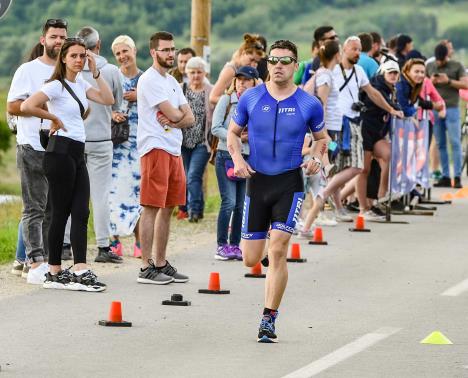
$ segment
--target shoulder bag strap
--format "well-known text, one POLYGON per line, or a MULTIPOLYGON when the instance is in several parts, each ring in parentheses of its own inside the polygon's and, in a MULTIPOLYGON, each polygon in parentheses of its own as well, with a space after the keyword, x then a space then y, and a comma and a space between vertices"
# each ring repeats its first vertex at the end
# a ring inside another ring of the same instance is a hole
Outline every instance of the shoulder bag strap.
MULTIPOLYGON (((340 67, 345 81, 341 87, 339 89, 340 92, 345 88, 355 73, 356 73, 354 65, 350 76, 348 77, 346 77, 345 71, 343 66, 340 62, 340 67)), ((357 78, 356 76, 356 80, 357 82, 357 78)))
POLYGON ((83 105, 77 96, 72 89, 65 80, 61 81, 61 82, 64 87, 74 99, 78 104, 80 109, 81 117, 83 117, 85 113, 85 110, 83 105))

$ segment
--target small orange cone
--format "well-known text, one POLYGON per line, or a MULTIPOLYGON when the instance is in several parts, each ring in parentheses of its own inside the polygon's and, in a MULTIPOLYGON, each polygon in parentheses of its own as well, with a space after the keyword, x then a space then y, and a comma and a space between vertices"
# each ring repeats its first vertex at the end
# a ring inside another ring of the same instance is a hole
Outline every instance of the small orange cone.
POLYGON ((310 245, 328 245, 328 242, 324 241, 323 238, 323 232, 321 227, 316 227, 314 231, 314 238, 307 243, 310 245))
POLYGON ((290 258, 287 258, 287 262, 290 262, 303 263, 307 261, 307 259, 305 259, 301 258, 300 253, 300 244, 296 243, 293 243, 291 246, 291 251, 290 258))
POLYGON ((220 277, 218 272, 212 272, 211 271, 209 280, 208 289, 199 289, 198 291, 199 293, 210 294, 230 294, 230 290, 221 290, 220 287, 220 277))
POLYGON ((98 323, 99 325, 111 327, 131 327, 132 323, 131 322, 123 321, 122 318, 122 306, 120 301, 113 301, 111 303, 108 320, 100 320, 98 323))
POLYGON ((441 195, 441 199, 445 201, 449 201, 453 199, 454 199, 454 195, 451 193, 446 193, 441 195))
POLYGON ((349 228, 349 231, 356 232, 370 232, 371 230, 365 228, 365 221, 363 216, 362 215, 358 215, 355 222, 355 227, 353 228, 349 228))
POLYGON ((262 271, 262 267, 260 262, 259 261, 256 265, 251 268, 251 273, 246 273, 244 276, 248 278, 265 278, 267 274, 263 274, 262 271))

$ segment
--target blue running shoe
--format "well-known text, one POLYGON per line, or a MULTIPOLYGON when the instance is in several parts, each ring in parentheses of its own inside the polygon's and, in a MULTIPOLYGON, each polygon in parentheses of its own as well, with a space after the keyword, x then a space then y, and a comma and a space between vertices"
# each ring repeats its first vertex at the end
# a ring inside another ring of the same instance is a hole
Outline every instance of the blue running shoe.
POLYGON ((278 339, 275 333, 275 320, 278 314, 276 311, 276 315, 263 315, 260 324, 257 342, 262 343, 277 343, 278 339))

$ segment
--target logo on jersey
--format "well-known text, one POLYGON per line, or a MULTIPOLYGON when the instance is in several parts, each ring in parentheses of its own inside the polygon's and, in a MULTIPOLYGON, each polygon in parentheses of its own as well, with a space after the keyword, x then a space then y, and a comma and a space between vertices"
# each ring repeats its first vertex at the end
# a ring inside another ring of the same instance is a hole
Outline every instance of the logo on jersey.
POLYGON ((269 112, 271 108, 269 105, 265 105, 262 107, 262 111, 265 112, 269 112))
POLYGON ((295 115, 296 113, 296 108, 294 107, 290 108, 279 108, 278 110, 278 114, 295 115))
POLYGON ((253 237, 253 234, 251 233, 241 233, 241 237, 244 239, 249 239, 253 237))

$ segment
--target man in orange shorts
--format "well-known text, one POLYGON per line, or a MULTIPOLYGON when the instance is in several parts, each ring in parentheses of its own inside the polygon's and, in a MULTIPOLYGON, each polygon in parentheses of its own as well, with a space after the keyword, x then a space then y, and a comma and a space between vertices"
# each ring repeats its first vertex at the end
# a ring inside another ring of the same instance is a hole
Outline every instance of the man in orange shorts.
POLYGON ((181 155, 182 133, 180 129, 190 127, 194 124, 194 117, 178 82, 166 72, 173 67, 176 50, 172 34, 165 32, 157 32, 150 38, 150 53, 153 59, 153 64, 139 79, 137 89, 138 122, 137 141, 138 151, 141 158, 141 189, 140 200, 143 210, 140 221, 140 232, 142 252, 142 263, 137 282, 149 284, 167 284, 173 282, 187 282, 190 278, 180 273, 166 260, 166 251, 170 228, 170 219, 174 206, 185 205, 186 181, 181 155))

